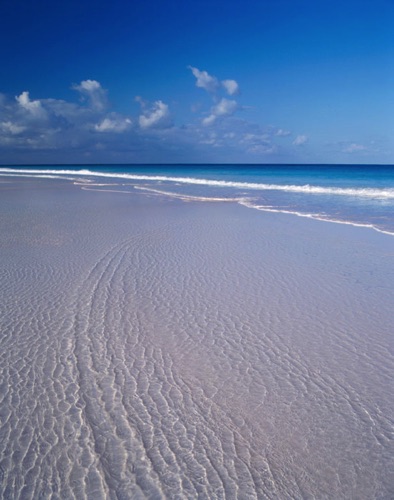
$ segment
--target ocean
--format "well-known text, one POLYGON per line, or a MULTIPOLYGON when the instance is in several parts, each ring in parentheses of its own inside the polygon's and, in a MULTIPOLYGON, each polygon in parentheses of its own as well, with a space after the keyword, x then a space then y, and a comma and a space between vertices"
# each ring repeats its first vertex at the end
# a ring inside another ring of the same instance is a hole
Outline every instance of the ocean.
POLYGON ((137 166, 117 165, 101 166, 68 166, 54 167, 48 166, 0 168, 0 176, 17 175, 39 176, 48 175, 80 179, 91 182, 107 180, 108 186, 95 186, 101 189, 115 189, 125 191, 136 188, 149 190, 165 196, 208 198, 212 200, 226 198, 261 211, 281 212, 320 220, 368 227, 389 234, 394 234, 394 166, 390 165, 163 165, 137 166))
POLYGON ((5 167, 0 170, 0 498, 9 499, 242 499, 394 499, 394 400, 392 396, 394 373, 394 266, 393 167, 371 166, 117 166, 5 167))

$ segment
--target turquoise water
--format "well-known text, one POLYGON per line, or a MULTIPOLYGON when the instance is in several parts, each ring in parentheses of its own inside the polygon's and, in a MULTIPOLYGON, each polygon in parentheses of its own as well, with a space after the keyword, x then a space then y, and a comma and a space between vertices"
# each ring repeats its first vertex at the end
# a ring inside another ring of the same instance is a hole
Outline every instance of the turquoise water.
POLYGON ((40 176, 47 175, 65 177, 72 179, 89 180, 91 184, 107 184, 94 187, 98 189, 116 189, 124 191, 134 190, 135 187, 167 196, 233 199, 251 208, 263 211, 284 212, 325 221, 365 226, 380 231, 394 234, 394 166, 388 165, 266 165, 262 166, 250 165, 140 165, 82 166, 75 165, 58 167, 47 166, 0 168, 0 176, 17 175, 40 176))

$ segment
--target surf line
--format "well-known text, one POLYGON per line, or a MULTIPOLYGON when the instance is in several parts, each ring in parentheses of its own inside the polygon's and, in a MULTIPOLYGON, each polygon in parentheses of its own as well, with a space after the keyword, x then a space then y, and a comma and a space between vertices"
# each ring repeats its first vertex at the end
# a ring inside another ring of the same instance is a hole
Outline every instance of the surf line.
POLYGON ((344 221, 336 219, 324 218, 319 214, 305 213, 294 211, 285 210, 269 207, 258 205, 254 205, 247 200, 245 201, 239 201, 238 203, 243 206, 253 209, 266 212, 287 214, 288 215, 294 215, 300 217, 307 218, 320 221, 353 226, 354 227, 359 227, 367 229, 372 229, 380 233, 392 236, 394 236, 394 232, 387 231, 379 228, 371 224, 360 223, 348 221, 344 221))
POLYGON ((158 176, 121 173, 110 173, 93 171, 86 169, 77 171, 75 170, 19 170, 8 168, 0 168, 0 175, 4 172, 11 173, 17 172, 29 174, 33 176, 41 174, 68 175, 102 177, 135 180, 157 181, 168 182, 175 182, 194 185, 203 185, 219 187, 229 187, 256 190, 269 190, 291 192, 310 194, 331 195, 338 195, 364 197, 383 199, 394 199, 394 189, 390 188, 348 188, 315 186, 307 184, 301 185, 286 184, 282 185, 278 184, 254 183, 235 181, 229 181, 189 177, 158 176))

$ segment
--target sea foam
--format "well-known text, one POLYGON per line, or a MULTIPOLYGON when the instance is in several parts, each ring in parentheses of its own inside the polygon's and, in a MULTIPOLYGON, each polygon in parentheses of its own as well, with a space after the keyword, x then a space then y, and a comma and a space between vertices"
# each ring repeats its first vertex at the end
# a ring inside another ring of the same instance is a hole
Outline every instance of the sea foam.
POLYGON ((94 171, 86 169, 78 170, 64 170, 18 169, 2 168, 0 173, 27 174, 32 176, 53 175, 64 176, 89 176, 120 179, 134 181, 156 181, 215 187, 244 189, 266 191, 282 191, 286 192, 323 195, 335 195, 367 198, 384 199, 394 199, 394 188, 355 188, 329 187, 314 185, 275 184, 250 182, 230 181, 191 177, 155 175, 145 175, 125 173, 113 173, 94 171))

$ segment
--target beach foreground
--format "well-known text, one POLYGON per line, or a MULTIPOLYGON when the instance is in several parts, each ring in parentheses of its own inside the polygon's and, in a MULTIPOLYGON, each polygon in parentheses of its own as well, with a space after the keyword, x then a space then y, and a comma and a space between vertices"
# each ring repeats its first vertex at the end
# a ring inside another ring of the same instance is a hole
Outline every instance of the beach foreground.
POLYGON ((185 201, 140 191, 131 194, 87 191, 65 180, 8 178, 0 184, 1 277, 0 298, 0 419, 0 497, 5 498, 316 498, 394 498, 393 398, 392 394, 394 366, 393 345, 394 238, 372 230, 253 210, 239 204, 185 201))

